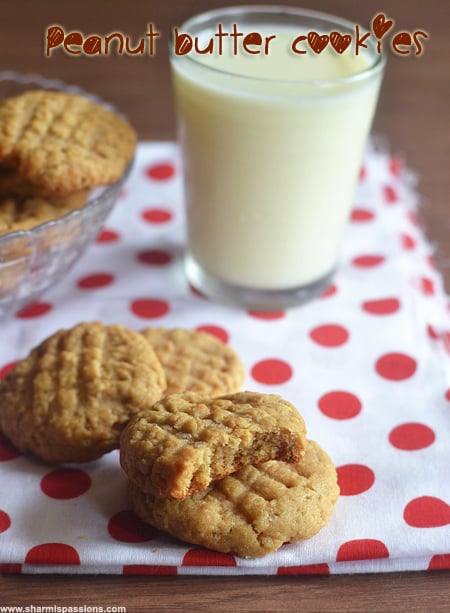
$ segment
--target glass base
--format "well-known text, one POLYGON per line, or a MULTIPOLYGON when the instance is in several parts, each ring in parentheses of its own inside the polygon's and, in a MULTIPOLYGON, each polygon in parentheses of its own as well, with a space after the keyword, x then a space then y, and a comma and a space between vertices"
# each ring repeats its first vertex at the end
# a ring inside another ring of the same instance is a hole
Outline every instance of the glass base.
POLYGON ((331 283, 335 270, 315 281, 306 285, 287 289, 264 290, 250 289, 229 283, 219 279, 207 272, 188 254, 184 257, 185 270, 189 283, 202 294, 213 300, 224 304, 241 307, 251 310, 260 311, 272 311, 301 305, 321 295, 331 283))

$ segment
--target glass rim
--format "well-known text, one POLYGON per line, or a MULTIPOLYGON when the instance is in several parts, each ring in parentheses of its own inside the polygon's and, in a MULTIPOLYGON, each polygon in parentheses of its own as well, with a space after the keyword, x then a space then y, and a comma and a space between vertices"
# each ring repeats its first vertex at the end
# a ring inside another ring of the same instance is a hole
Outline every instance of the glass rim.
MULTIPOLYGON (((356 24, 347 19, 326 12, 283 5, 236 5, 202 12, 191 17, 182 22, 179 27, 184 29, 194 26, 199 26, 208 22, 215 17, 226 17, 244 15, 278 15, 303 17, 325 21, 336 26, 342 26, 348 30, 354 29, 356 24)), ((173 43, 170 48, 170 61, 184 61, 201 68, 201 69, 214 74, 230 76, 237 79, 262 83, 269 82, 288 85, 315 86, 334 86, 342 84, 351 84, 358 81, 365 80, 382 71, 386 63, 386 54, 383 50, 378 55, 374 52, 374 61, 365 68, 353 74, 332 78, 311 80, 293 79, 283 79, 248 76, 210 66, 189 55, 185 56, 179 56, 174 54, 173 43)), ((370 31, 360 25, 362 35, 370 31)), ((171 38, 173 39, 173 30, 171 38)))

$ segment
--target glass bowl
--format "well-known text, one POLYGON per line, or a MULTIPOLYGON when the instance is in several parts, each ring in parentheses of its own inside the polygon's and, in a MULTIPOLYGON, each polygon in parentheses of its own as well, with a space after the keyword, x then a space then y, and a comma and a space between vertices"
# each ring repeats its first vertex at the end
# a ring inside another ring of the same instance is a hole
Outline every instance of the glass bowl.
MULTIPOLYGON (((88 245, 95 239, 116 201, 122 186, 129 174, 132 166, 131 162, 120 179, 116 183, 93 190, 82 207, 72 211, 55 220, 45 222, 28 230, 0 234, 0 317, 19 310, 64 277, 69 268, 77 261, 88 245)), ((27 75, 9 71, 0 71, 0 99, 17 95, 31 89, 39 89, 55 90, 82 95, 110 110, 117 111, 109 104, 75 86, 70 86, 56 80, 50 80, 33 74, 27 75)))

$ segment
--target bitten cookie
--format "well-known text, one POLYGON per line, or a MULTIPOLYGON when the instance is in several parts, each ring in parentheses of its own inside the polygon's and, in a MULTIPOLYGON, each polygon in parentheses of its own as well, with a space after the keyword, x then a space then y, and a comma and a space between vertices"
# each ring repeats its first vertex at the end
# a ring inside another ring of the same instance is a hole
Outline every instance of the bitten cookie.
POLYGON ((18 362, 0 384, 0 428, 16 447, 23 452, 31 452, 43 460, 51 463, 80 462, 92 460, 113 449, 118 447, 120 434, 131 416, 142 408, 158 401, 165 388, 165 380, 161 365, 150 346, 138 333, 118 325, 106 326, 99 322, 80 323, 70 330, 60 330, 32 350, 28 357, 18 362))
POLYGON ((140 518, 151 525, 187 542, 222 552, 233 553, 245 558, 259 557, 275 551, 283 545, 312 537, 328 523, 339 494, 336 471, 330 457, 314 442, 309 440, 303 460, 295 464, 273 461, 255 466, 247 466, 239 471, 216 482, 207 490, 180 501, 158 498, 143 492, 133 483, 129 483, 129 497, 132 507, 140 518))
POLYGON ((243 392, 212 399, 207 399, 192 393, 170 395, 133 418, 122 433, 120 444, 121 465, 127 475, 139 488, 156 496, 181 499, 207 488, 211 483, 249 464, 257 464, 274 459, 295 463, 302 457, 306 443, 306 434, 303 419, 292 405, 278 396, 251 392, 243 392))
POLYGON ((232 349, 210 334, 194 330, 180 329, 148 328, 140 331, 152 346, 163 366, 167 382, 167 394, 183 392, 187 390, 197 392, 206 397, 211 397, 239 391, 244 381, 244 368, 238 356, 232 349))
POLYGON ((120 178, 134 154, 137 137, 135 132, 128 122, 109 110, 81 96, 52 91, 36 90, 3 100, 0 104, 0 164, 15 169, 19 174, 38 188, 55 195, 62 195, 114 182, 120 178))

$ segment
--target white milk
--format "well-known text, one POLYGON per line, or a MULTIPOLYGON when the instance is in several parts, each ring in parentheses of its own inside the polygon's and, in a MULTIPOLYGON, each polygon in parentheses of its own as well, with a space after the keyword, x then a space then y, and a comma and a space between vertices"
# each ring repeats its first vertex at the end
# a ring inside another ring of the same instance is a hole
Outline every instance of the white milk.
MULTIPOLYGON (((244 28, 246 32, 276 33, 278 37, 270 42, 268 55, 252 56, 245 53, 180 57, 172 61, 185 166, 188 233, 188 251, 200 267, 218 279, 236 285, 259 290, 283 290, 310 284, 331 273, 337 265, 343 230, 349 214, 363 150, 374 112, 381 76, 332 85, 314 86, 312 81, 348 76, 366 70, 369 61, 349 48, 342 56, 327 50, 316 56, 303 42, 307 55, 293 55, 289 45, 302 32, 256 25, 244 28)), ((211 31, 201 34, 209 40, 211 31)))

